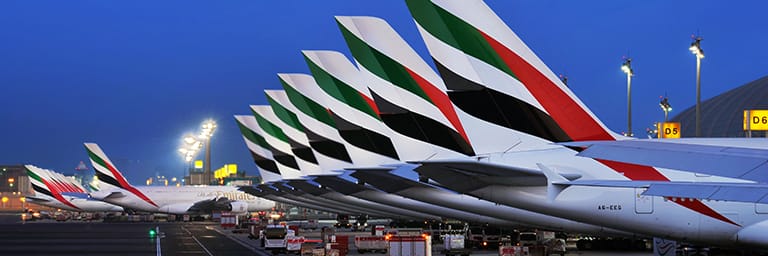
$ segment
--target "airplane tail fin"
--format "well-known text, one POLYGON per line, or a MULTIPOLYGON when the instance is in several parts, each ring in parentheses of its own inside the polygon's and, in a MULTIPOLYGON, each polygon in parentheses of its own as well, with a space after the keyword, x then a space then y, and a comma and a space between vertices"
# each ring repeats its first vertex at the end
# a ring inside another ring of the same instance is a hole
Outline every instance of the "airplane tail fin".
POLYGON ((452 101, 460 108, 469 114, 492 123, 555 142, 594 140, 613 140, 620 137, 608 129, 558 78, 482 0, 455 1, 437 0, 406 0, 407 5, 445 83, 452 101))
MULTIPOLYGON (((290 101, 286 92, 281 90, 265 90, 266 97, 274 113, 282 122, 279 124, 291 139, 292 144, 299 144, 300 147, 293 146, 293 151, 296 156, 302 154, 312 156, 315 164, 320 167, 313 172, 309 172, 305 175, 323 174, 333 170, 343 169, 351 164, 351 160, 345 149, 342 145, 322 136, 312 130, 314 130, 322 127, 309 126, 303 123, 299 116, 300 112, 290 101), (332 148, 319 147, 319 145, 336 145, 341 147, 332 148)), ((312 80, 311 76, 296 74, 278 74, 282 83, 286 80, 312 80)))
POLYGON ((54 197, 52 193, 48 187, 42 175, 41 176, 42 169, 33 165, 25 165, 25 167, 27 174, 30 179, 31 185, 35 194, 39 193, 52 197, 54 197))
POLYGON ((112 162, 96 143, 84 143, 85 147, 98 179, 101 183, 103 185, 126 189, 134 187, 125 179, 122 173, 118 170, 112 162))
MULTIPOLYGON (((292 105, 296 107, 299 118, 306 127, 307 135, 313 147, 319 152, 329 155, 338 155, 337 159, 349 159, 348 163, 365 166, 392 163, 392 159, 362 147, 370 144, 360 144, 370 140, 354 140, 354 131, 349 129, 342 132, 333 117, 334 113, 329 109, 340 110, 341 108, 328 105, 330 95, 321 89, 314 77, 303 74, 279 74, 285 93, 292 105)), ((334 82, 330 75, 321 70, 315 70, 319 78, 329 79, 323 82, 327 85, 334 82)), ((334 55, 330 53, 314 51, 304 53, 311 54, 320 60, 324 58, 316 56, 325 54, 334 55)), ((356 132, 361 132, 364 130, 359 128, 356 132)), ((337 101, 335 103, 339 105, 344 104, 337 101)), ((321 68, 315 65, 316 69, 321 68)))
POLYGON ((115 166, 99 146, 95 143, 84 143, 88 155, 101 185, 107 184, 110 187, 123 189, 133 194, 139 198, 156 207, 158 207, 156 203, 135 187, 131 185, 119 170, 115 166))
POLYGON ((263 137, 255 131, 258 127, 258 124, 254 116, 250 115, 235 115, 236 121, 246 144, 255 162, 259 169, 260 176, 264 182, 268 182, 277 181, 281 179, 279 168, 273 158, 270 146, 263 137))
POLYGON ((374 17, 361 17, 337 16, 336 20, 370 92, 379 111, 382 121, 393 130, 408 137, 461 154, 471 156, 475 154, 464 126, 446 93, 446 88, 439 77, 385 20, 374 17))
POLYGON ((316 82, 325 96, 321 96, 325 101, 317 103, 322 105, 330 116, 342 138, 354 146, 390 159, 390 161, 399 160, 400 156, 393 142, 389 131, 381 122, 379 111, 362 79, 360 78, 359 71, 342 53, 330 51, 302 51, 303 55, 316 82))
POLYGON ((29 177, 34 190, 36 194, 38 193, 46 195, 57 200, 65 205, 76 210, 80 209, 67 200, 62 197, 62 193, 71 192, 75 192, 54 178, 56 173, 49 170, 44 169, 31 165, 25 165, 25 168, 29 177))
POLYGON ((291 144, 286 134, 271 121, 266 118, 269 116, 274 116, 274 114, 269 106, 262 106, 250 105, 252 112, 257 122, 258 130, 265 140, 270 146, 273 158, 283 168, 279 168, 283 179, 300 179, 302 175, 301 173, 302 167, 306 167, 309 163, 293 155, 291 144))

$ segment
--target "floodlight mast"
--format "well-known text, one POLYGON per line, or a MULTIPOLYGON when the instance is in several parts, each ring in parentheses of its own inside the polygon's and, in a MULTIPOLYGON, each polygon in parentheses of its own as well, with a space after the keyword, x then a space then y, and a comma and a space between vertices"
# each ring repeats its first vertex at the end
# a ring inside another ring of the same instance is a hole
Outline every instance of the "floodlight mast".
POLYGON ((631 84, 633 73, 631 66, 631 58, 625 58, 625 59, 620 69, 627 75, 627 108, 628 112, 627 116, 628 120, 626 136, 631 137, 633 136, 632 129, 632 123, 631 100, 631 84))
POLYGON ((701 117, 700 105, 701 87, 700 88, 701 81, 701 60, 705 57, 700 45, 703 38, 700 36, 696 36, 688 49, 696 56, 696 94, 695 123, 695 137, 701 137, 701 129, 700 131, 701 117))

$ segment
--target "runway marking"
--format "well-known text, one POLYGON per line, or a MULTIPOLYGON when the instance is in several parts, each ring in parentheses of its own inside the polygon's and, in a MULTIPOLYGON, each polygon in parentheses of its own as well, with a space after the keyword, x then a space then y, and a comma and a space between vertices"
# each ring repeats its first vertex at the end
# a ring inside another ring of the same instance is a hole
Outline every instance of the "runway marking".
POLYGON ((158 256, 162 256, 161 244, 160 240, 161 236, 159 230, 159 226, 157 226, 155 227, 156 235, 156 255, 158 256))
POLYGON ((199 240, 194 236, 191 237, 197 242, 200 247, 204 249, 206 253, 210 256, 214 256, 213 255, 199 240))
POLYGON ((187 229, 183 226, 181 226, 182 229, 187 232, 200 247, 210 256, 214 256, 213 255, 198 239, 187 229))

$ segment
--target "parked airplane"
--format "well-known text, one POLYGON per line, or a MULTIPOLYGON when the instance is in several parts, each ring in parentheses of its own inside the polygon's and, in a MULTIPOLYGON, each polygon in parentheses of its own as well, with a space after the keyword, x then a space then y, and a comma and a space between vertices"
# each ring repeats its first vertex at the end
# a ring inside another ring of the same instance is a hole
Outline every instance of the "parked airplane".
POLYGON ((85 147, 100 183, 101 190, 89 194, 91 198, 121 206, 127 209, 149 212, 176 214, 202 214, 214 211, 230 211, 239 213, 268 210, 275 206, 275 202, 252 196, 239 190, 233 186, 192 186, 172 187, 134 186, 129 183, 96 143, 85 143, 85 147))
MULTIPOLYGON (((426 213, 445 218, 450 218, 477 223, 486 223, 495 225, 518 226, 522 224, 485 216, 421 202, 395 195, 386 193, 367 186, 361 185, 345 179, 338 177, 339 173, 332 170, 340 170, 345 167, 352 167, 349 163, 340 166, 333 163, 326 163, 320 162, 319 165, 321 172, 311 175, 314 177, 313 181, 342 194, 365 200, 403 209, 426 213)), ((310 132, 313 128, 302 124, 299 120, 299 116, 303 114, 292 105, 284 91, 267 90, 266 93, 271 107, 276 115, 286 117, 290 116, 295 118, 280 118, 282 124, 278 124, 284 129, 288 129, 288 122, 295 122, 294 127, 301 127, 304 132, 310 132)), ((303 74, 279 74, 280 78, 284 85, 291 83, 310 83, 317 86, 311 76, 303 74)), ((357 156, 351 159, 360 159, 365 156, 357 156)), ((307 119, 302 116, 302 119, 307 119)))
MULTIPOLYGON (((610 182, 617 181, 671 181, 749 183, 754 181, 714 176, 697 175, 693 173, 607 160, 576 157, 576 151, 564 147, 545 150, 512 152, 475 159, 425 161, 417 171, 452 189, 491 201, 555 216, 676 240, 718 245, 732 246, 737 243, 768 247, 768 237, 761 232, 768 228, 768 206, 761 204, 704 200, 692 198, 645 196, 643 188, 601 186, 595 181, 588 187, 578 185, 585 180, 610 182), (519 184, 502 184, 497 178, 515 179, 519 184)), ((504 23, 481 1, 464 1, 460 3, 440 0, 407 0, 407 4, 452 95, 463 109, 474 109, 473 115, 556 142, 595 140, 614 140, 622 138, 607 129, 504 23), (489 108, 479 113, 479 107, 468 102, 490 102, 514 103, 518 108, 489 108), (503 118, 513 114, 508 111, 521 111, 531 122, 522 125, 510 122, 503 118)))
POLYGON ((31 165, 24 165, 29 177, 34 193, 33 195, 25 195, 27 202, 50 207, 71 211, 94 212, 119 212, 124 211, 122 207, 100 201, 86 199, 78 197, 67 195, 68 192, 82 193, 85 192, 84 188, 76 182, 58 173, 31 165))
MULTIPOLYGON (((404 159, 422 159, 429 157, 461 156, 468 152, 478 151, 482 152, 505 149, 509 146, 501 146, 499 141, 491 141, 481 137, 489 133, 498 134, 498 138, 509 138, 507 129, 490 127, 495 125, 471 119, 465 127, 457 118, 472 119, 462 111, 455 113, 445 94, 438 88, 445 88, 441 80, 392 29, 381 19, 369 17, 337 17, 338 23, 357 62, 365 71, 358 72, 354 67, 344 69, 345 66, 351 66, 342 54, 330 52, 316 52, 307 60, 312 68, 313 74, 322 74, 316 80, 327 94, 325 99, 331 99, 333 92, 344 91, 345 87, 351 88, 344 98, 336 98, 342 103, 331 108, 339 112, 344 109, 355 110, 353 102, 363 102, 352 96, 371 94, 380 118, 386 125, 409 139, 393 140, 396 148, 409 148, 415 143, 425 144, 435 148, 442 147, 442 153, 438 150, 414 153, 397 153, 404 159), (339 78, 365 72, 374 77, 366 78, 368 88, 362 86, 363 91, 358 91, 359 83, 354 86, 338 82, 339 78), (468 143, 467 138, 481 143, 467 148, 468 143), (444 137, 440 133, 455 134, 444 137), (375 67, 387 67, 382 70, 375 67)), ((435 206, 446 207, 507 220, 507 225, 547 227, 553 230, 564 230, 594 234, 607 234, 630 236, 628 233, 575 222, 523 210, 493 204, 488 202, 478 204, 468 200, 481 201, 469 196, 452 197, 445 195, 452 193, 444 190, 425 190, 421 201, 435 206), (440 197, 451 198, 460 200, 444 200, 440 197)), ((301 91, 315 91, 304 85, 301 91)), ((319 177, 315 180, 327 180, 335 178, 319 177)), ((364 129, 369 126, 360 124, 364 129)), ((286 91, 292 91, 285 85, 286 91)), ((457 215, 452 218, 462 219, 457 215)), ((324 184, 331 184, 330 180, 324 184)))

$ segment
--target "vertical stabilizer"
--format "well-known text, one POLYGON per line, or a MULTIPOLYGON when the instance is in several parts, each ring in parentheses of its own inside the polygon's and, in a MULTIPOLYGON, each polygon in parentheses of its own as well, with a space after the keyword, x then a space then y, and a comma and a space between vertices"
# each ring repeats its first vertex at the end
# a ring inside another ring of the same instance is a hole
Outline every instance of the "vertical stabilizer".
POLYGON ((271 116, 275 120, 274 114, 269 106, 261 106, 251 105, 252 112, 257 122, 259 129, 265 140, 270 146, 273 157, 275 161, 281 164, 285 168, 279 168, 283 179, 301 179, 302 175, 301 170, 306 170, 318 167, 293 155, 292 148, 288 137, 276 124, 265 117, 271 116))
MULTIPOLYGON (((299 111, 290 101, 285 91, 277 90, 265 90, 265 93, 274 113, 280 121, 278 125, 290 136, 300 136, 294 140, 306 143, 308 151, 312 152, 316 158, 316 163, 320 168, 316 174, 321 174, 333 170, 339 170, 350 166, 351 161, 342 144, 335 144, 342 147, 331 150, 323 148, 319 151, 317 145, 320 143, 332 143, 328 138, 323 137, 312 131, 317 128, 310 127, 301 122, 298 115, 299 111), (316 142, 313 147, 313 141, 316 142), (341 149, 341 152, 336 151, 341 149)), ((288 76, 283 74, 279 79, 292 79, 288 76)), ((294 150, 295 154, 299 152, 294 150)))
MULTIPOLYGON (((120 171, 115 166, 98 145, 94 143, 84 143, 85 147, 97 176, 102 186, 107 185, 111 189, 116 188, 123 189, 133 194, 139 198, 152 205, 157 207, 157 204, 128 182, 120 171)), ((101 188, 104 190, 105 186, 101 188)))
POLYGON ((449 91, 452 101, 464 111, 480 119, 555 142, 590 140, 612 140, 618 137, 604 126, 596 117, 518 37, 485 3, 479 0, 456 1, 436 0, 406 0, 407 5, 449 91))
POLYGON ((313 146, 319 151, 323 149, 331 152, 337 152, 341 155, 346 152, 351 162, 358 166, 376 166, 380 164, 394 163, 399 161, 368 149, 375 149, 375 145, 368 140, 355 140, 355 138, 363 137, 365 133, 373 133, 372 131, 360 129, 340 131, 330 109, 339 109, 340 107, 325 106, 327 101, 341 105, 338 101, 329 98, 330 96, 321 89, 312 76, 301 74, 279 74, 286 94, 292 104, 297 110, 297 114, 302 123, 306 126, 308 131, 307 135, 324 138, 328 140, 318 139, 313 146), (353 136, 356 132, 358 136, 353 136))
POLYGON ((263 182, 271 182, 281 180, 280 171, 276 162, 275 162, 269 145, 266 141, 263 136, 256 132, 258 128, 258 124, 254 116, 250 115, 235 115, 235 118, 244 140, 255 162, 259 169, 259 172, 263 182))
POLYGON ((391 131, 380 120, 379 111, 360 77, 359 72, 349 60, 341 53, 330 51, 303 51, 307 63, 316 82, 323 92, 328 95, 323 105, 332 117, 341 136, 352 145, 394 159, 401 159, 391 139, 391 131))
POLYGON ((438 151, 438 157, 453 157, 463 155, 470 156, 475 154, 464 127, 446 93, 446 89, 439 78, 431 69, 393 29, 384 20, 373 17, 354 17, 338 16, 336 19, 356 62, 361 75, 364 79, 380 112, 381 120, 393 130, 408 137, 439 147, 447 149, 447 151, 438 151))

